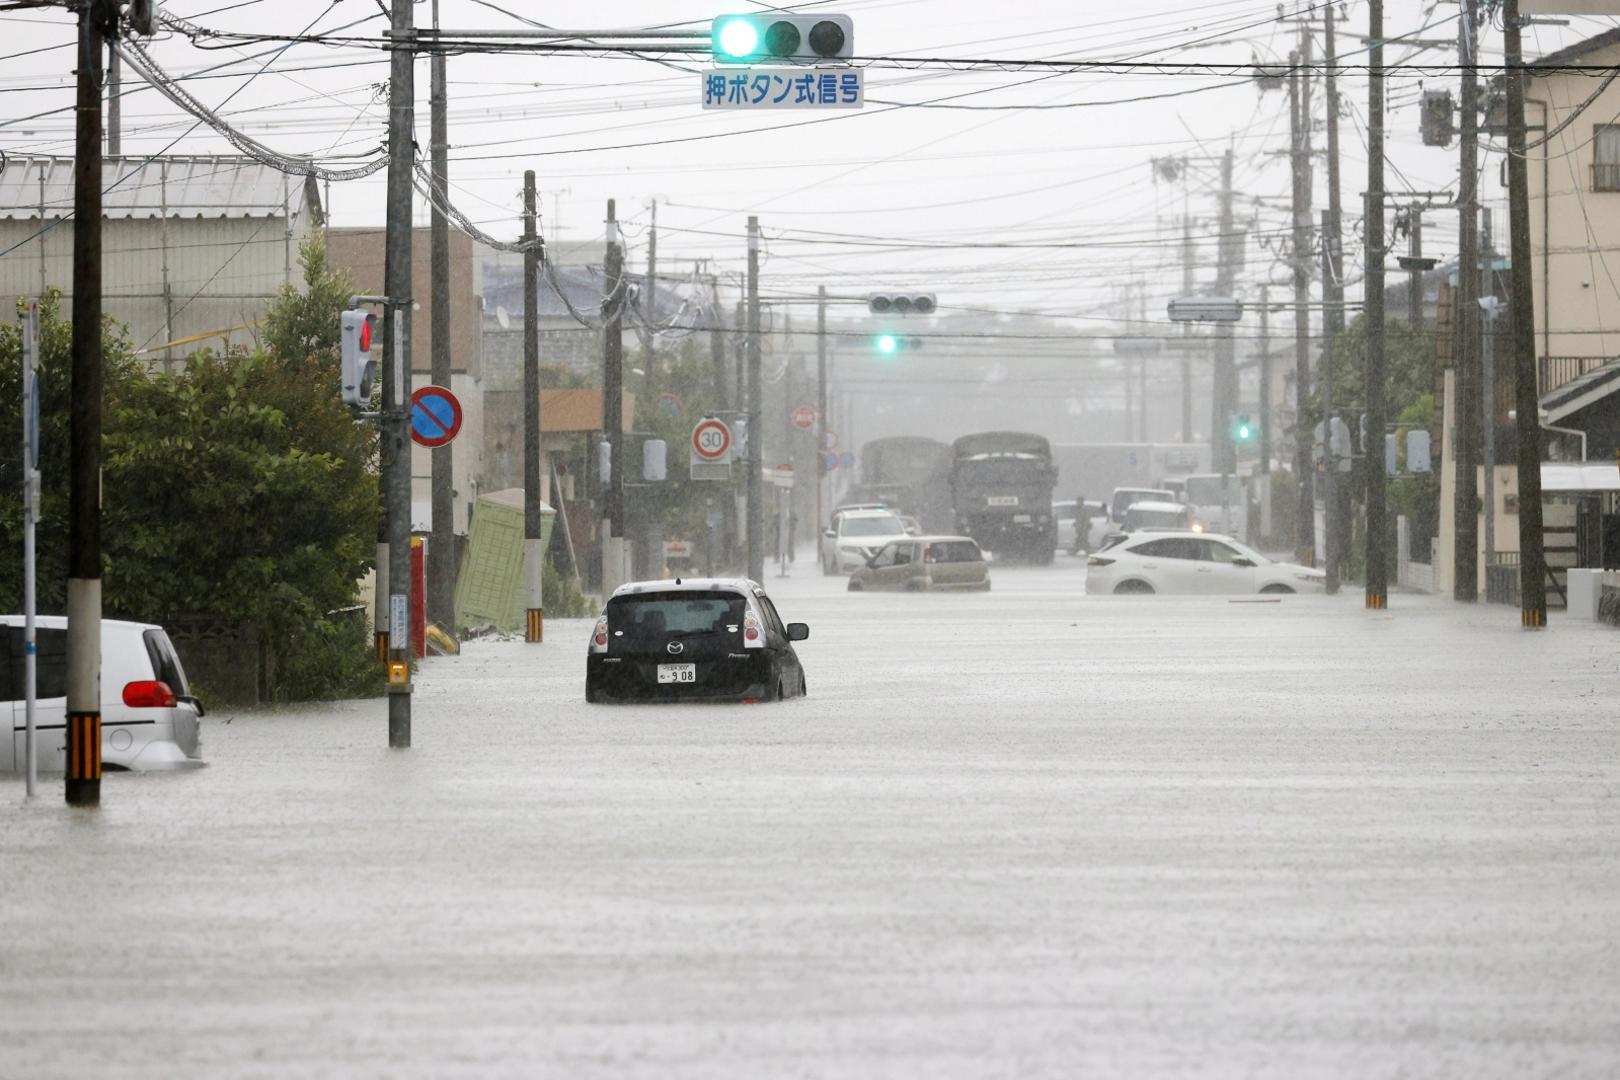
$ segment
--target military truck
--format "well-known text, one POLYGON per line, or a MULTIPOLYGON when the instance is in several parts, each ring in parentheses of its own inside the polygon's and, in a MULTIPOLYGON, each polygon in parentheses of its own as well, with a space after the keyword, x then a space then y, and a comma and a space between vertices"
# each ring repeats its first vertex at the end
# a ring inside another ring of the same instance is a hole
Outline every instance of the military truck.
POLYGON ((1053 508, 1053 491, 1057 476, 1049 441, 1040 435, 1018 432, 988 432, 959 437, 954 443, 950 485, 957 529, 997 555, 1048 565, 1055 555, 1057 525, 1053 508))

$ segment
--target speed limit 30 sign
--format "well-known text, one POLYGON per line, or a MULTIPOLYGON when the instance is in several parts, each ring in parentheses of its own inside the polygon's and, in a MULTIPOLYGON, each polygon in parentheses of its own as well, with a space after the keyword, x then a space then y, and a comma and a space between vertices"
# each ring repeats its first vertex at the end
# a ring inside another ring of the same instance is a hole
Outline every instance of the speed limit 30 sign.
POLYGON ((710 464, 729 464, 731 459, 732 437, 730 429, 722 420, 715 418, 704 418, 695 425, 692 435, 692 455, 695 462, 710 464))

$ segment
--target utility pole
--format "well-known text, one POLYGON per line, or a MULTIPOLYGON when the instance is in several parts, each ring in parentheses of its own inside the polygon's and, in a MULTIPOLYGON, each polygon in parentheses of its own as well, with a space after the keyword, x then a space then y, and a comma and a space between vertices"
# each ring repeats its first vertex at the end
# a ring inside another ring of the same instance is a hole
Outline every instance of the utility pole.
POLYGON ((524 334, 524 562, 526 585, 526 641, 533 644, 543 642, 543 588, 544 546, 542 542, 540 391, 538 329, 538 300, 541 257, 538 241, 536 173, 526 169, 524 176, 524 207, 523 236, 525 329, 524 334))
POLYGON ((385 278, 385 346, 383 372, 382 467, 387 493, 387 507, 390 676, 388 690, 389 746, 400 750, 411 746, 411 684, 409 678, 412 643, 409 625, 411 578, 411 469, 408 413, 411 371, 410 330, 412 299, 412 184, 414 121, 414 16, 412 0, 393 0, 390 37, 392 42, 388 141, 389 163, 387 186, 385 278))
MULTIPOLYGON (((1409 275, 1408 292, 1408 325, 1415 332, 1422 328, 1423 271, 1415 262, 1409 275)), ((1414 260, 1422 257, 1422 223, 1423 203, 1416 201, 1409 203, 1407 215, 1409 254, 1414 260)))
POLYGON ((1546 626, 1545 563, 1540 465, 1540 429, 1535 346, 1527 165, 1525 155, 1526 131, 1522 50, 1518 0, 1505 0, 1503 10, 1507 99, 1510 244, 1512 271, 1512 313, 1515 389, 1520 558, 1521 625, 1537 630, 1546 626))
POLYGON ((619 242, 615 199, 607 201, 606 242, 604 270, 608 292, 603 302, 604 336, 603 431, 609 445, 609 475, 605 486, 601 544, 602 589, 605 596, 617 586, 622 564, 620 549, 611 543, 615 534, 623 535, 622 477, 623 469, 623 433, 622 426, 623 362, 622 335, 623 255, 619 242), (619 565, 611 565, 615 556, 619 565))
MULTIPOLYGON (((1343 313, 1341 305, 1336 316, 1332 307, 1324 310, 1323 323, 1329 334, 1320 355, 1318 377, 1322 407, 1322 421, 1324 436, 1324 463, 1322 485, 1324 504, 1324 538, 1325 590, 1330 595, 1337 595, 1340 588, 1340 561, 1342 546, 1340 531, 1340 494, 1338 484, 1338 461, 1333 442, 1334 411, 1333 324, 1342 332, 1343 313)), ((1322 210, 1323 237, 1322 258, 1325 295, 1336 271, 1333 264, 1339 239, 1333 221, 1335 210, 1322 210)), ((1338 298, 1342 301, 1342 287, 1337 287, 1338 298)))
POLYGON ((763 541, 763 497, 761 489, 763 456, 761 350, 760 334, 759 269, 760 234, 757 215, 748 217, 748 301, 747 357, 748 367, 747 479, 748 533, 748 571, 750 579, 757 582, 764 580, 763 541))
MULTIPOLYGON (((443 51, 435 51, 430 62, 431 180, 435 196, 430 209, 432 299, 431 383, 449 389, 452 381, 449 228, 443 207, 448 201, 447 63, 443 51)), ((454 527, 453 454, 451 443, 431 450, 431 530, 427 564, 427 618, 449 633, 454 635, 454 597, 456 569, 454 527)), ((439 0, 434 0, 432 10, 433 27, 439 28, 439 0)))
POLYGON ((1385 525, 1385 472, 1382 466, 1385 415, 1384 190, 1383 0, 1369 0, 1369 28, 1368 189, 1366 194, 1364 316, 1367 331, 1365 379, 1369 445, 1366 449, 1367 475, 1365 608, 1387 609, 1387 569, 1385 525))
POLYGON ((724 312, 719 300, 718 275, 711 275, 709 280, 711 294, 710 315, 711 320, 710 333, 711 358, 715 383, 715 410, 724 409, 729 401, 727 386, 728 379, 725 340, 724 312))
MULTIPOLYGON (((1147 356, 1143 354, 1136 357, 1137 401, 1138 406, 1137 423, 1137 441, 1144 444, 1148 443, 1147 356)), ((1137 317, 1140 321, 1139 325, 1147 325, 1147 290, 1145 280, 1139 279, 1136 284, 1137 304, 1137 317)))
POLYGON ((1309 322, 1310 257, 1309 220, 1311 195, 1309 83, 1303 72, 1311 65, 1311 37, 1302 29, 1301 39, 1302 51, 1293 55, 1289 81, 1292 128, 1291 153, 1292 193, 1292 242, 1291 259, 1294 291, 1296 476, 1298 501, 1296 545, 1301 563, 1314 565, 1315 511, 1312 423, 1308 406, 1310 385, 1309 322))
POLYGON ((1261 352, 1259 360, 1259 446, 1262 474, 1270 477, 1272 439, 1270 397, 1273 377, 1270 326, 1269 284, 1262 284, 1260 288, 1261 295, 1260 312, 1260 332, 1261 352))
POLYGON ((107 77, 107 111, 106 154, 110 157, 121 156, 122 68, 122 59, 115 47, 109 50, 107 77))
POLYGON ((26 302, 21 313, 21 356, 23 428, 21 501, 24 527, 23 578, 23 650, 24 654, 23 687, 12 687, 12 698, 21 696, 24 703, 24 742, 23 746, 26 795, 30 800, 37 794, 37 740, 36 523, 39 519, 40 497, 38 399, 39 303, 37 299, 26 302))
POLYGON ((656 266, 657 262, 657 201, 655 197, 651 203, 651 224, 648 235, 646 283, 641 296, 641 323, 647 328, 643 340, 643 398, 650 405, 654 403, 655 380, 655 332, 653 328, 657 320, 656 296, 657 292, 656 266))
POLYGON ((75 806, 99 806, 100 798, 102 727, 100 701, 101 573, 100 498, 102 403, 102 250, 102 59, 107 39, 116 36, 118 11, 114 0, 90 0, 79 7, 71 348, 70 481, 67 617, 66 755, 65 802, 75 806))
MULTIPOLYGON (((1193 441, 1192 430, 1192 390, 1191 359, 1184 351, 1180 358, 1181 405, 1180 429, 1182 443, 1189 444, 1193 441)), ((1183 263, 1182 296, 1193 297, 1195 288, 1194 268, 1195 248, 1192 235, 1192 221, 1187 205, 1186 188, 1184 184, 1184 202, 1182 255, 1183 263)), ((1191 324, 1182 324, 1183 337, 1191 337, 1191 324)))
MULTIPOLYGON (((1236 472, 1235 449, 1231 429, 1231 415, 1235 407, 1235 363, 1233 330, 1230 323, 1218 323, 1215 334, 1215 355, 1211 439, 1214 471, 1222 473, 1224 489, 1225 478, 1236 472)), ((1229 296, 1233 294, 1236 272, 1235 259, 1238 243, 1233 235, 1233 152, 1228 148, 1222 155, 1216 295, 1229 296)))
POLYGON ((1461 64, 1458 213, 1459 282, 1453 348, 1453 429, 1454 497, 1453 594, 1456 601, 1474 603, 1478 597, 1478 490, 1476 471, 1479 426, 1478 329, 1479 274, 1477 176, 1478 126, 1477 41, 1473 0, 1460 0, 1459 45, 1461 64))
POLYGON ((824 285, 818 287, 817 330, 817 413, 815 431, 815 454, 817 484, 816 493, 816 514, 814 534, 819 538, 825 520, 824 495, 827 474, 826 461, 826 418, 828 403, 827 290, 824 285))

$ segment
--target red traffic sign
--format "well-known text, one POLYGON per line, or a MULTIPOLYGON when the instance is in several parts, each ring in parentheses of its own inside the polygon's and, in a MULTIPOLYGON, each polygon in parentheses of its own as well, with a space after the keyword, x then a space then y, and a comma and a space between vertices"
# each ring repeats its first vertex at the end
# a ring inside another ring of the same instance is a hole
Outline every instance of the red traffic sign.
POLYGON ((809 405, 800 405, 791 410, 790 419, 793 426, 800 430, 810 430, 815 426, 817 418, 817 410, 809 405))
POLYGON ((462 408, 457 398, 448 388, 428 384, 414 392, 411 399, 410 421, 412 438, 417 444, 430 448, 441 447, 451 442, 459 431, 463 418, 462 408))
POLYGON ((692 447, 694 455, 701 461, 718 462, 727 459, 732 445, 732 436, 729 427, 721 420, 714 418, 705 418, 695 426, 692 435, 692 447))

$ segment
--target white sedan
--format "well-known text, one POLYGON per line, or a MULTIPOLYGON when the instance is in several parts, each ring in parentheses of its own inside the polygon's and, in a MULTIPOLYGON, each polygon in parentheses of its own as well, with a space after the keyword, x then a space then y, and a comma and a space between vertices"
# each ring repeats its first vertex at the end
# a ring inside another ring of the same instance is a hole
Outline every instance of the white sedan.
POLYGON ((1296 564, 1274 562, 1227 536, 1186 531, 1156 532, 1136 533, 1088 558, 1087 594, 1280 594, 1323 591, 1324 572, 1296 564))

